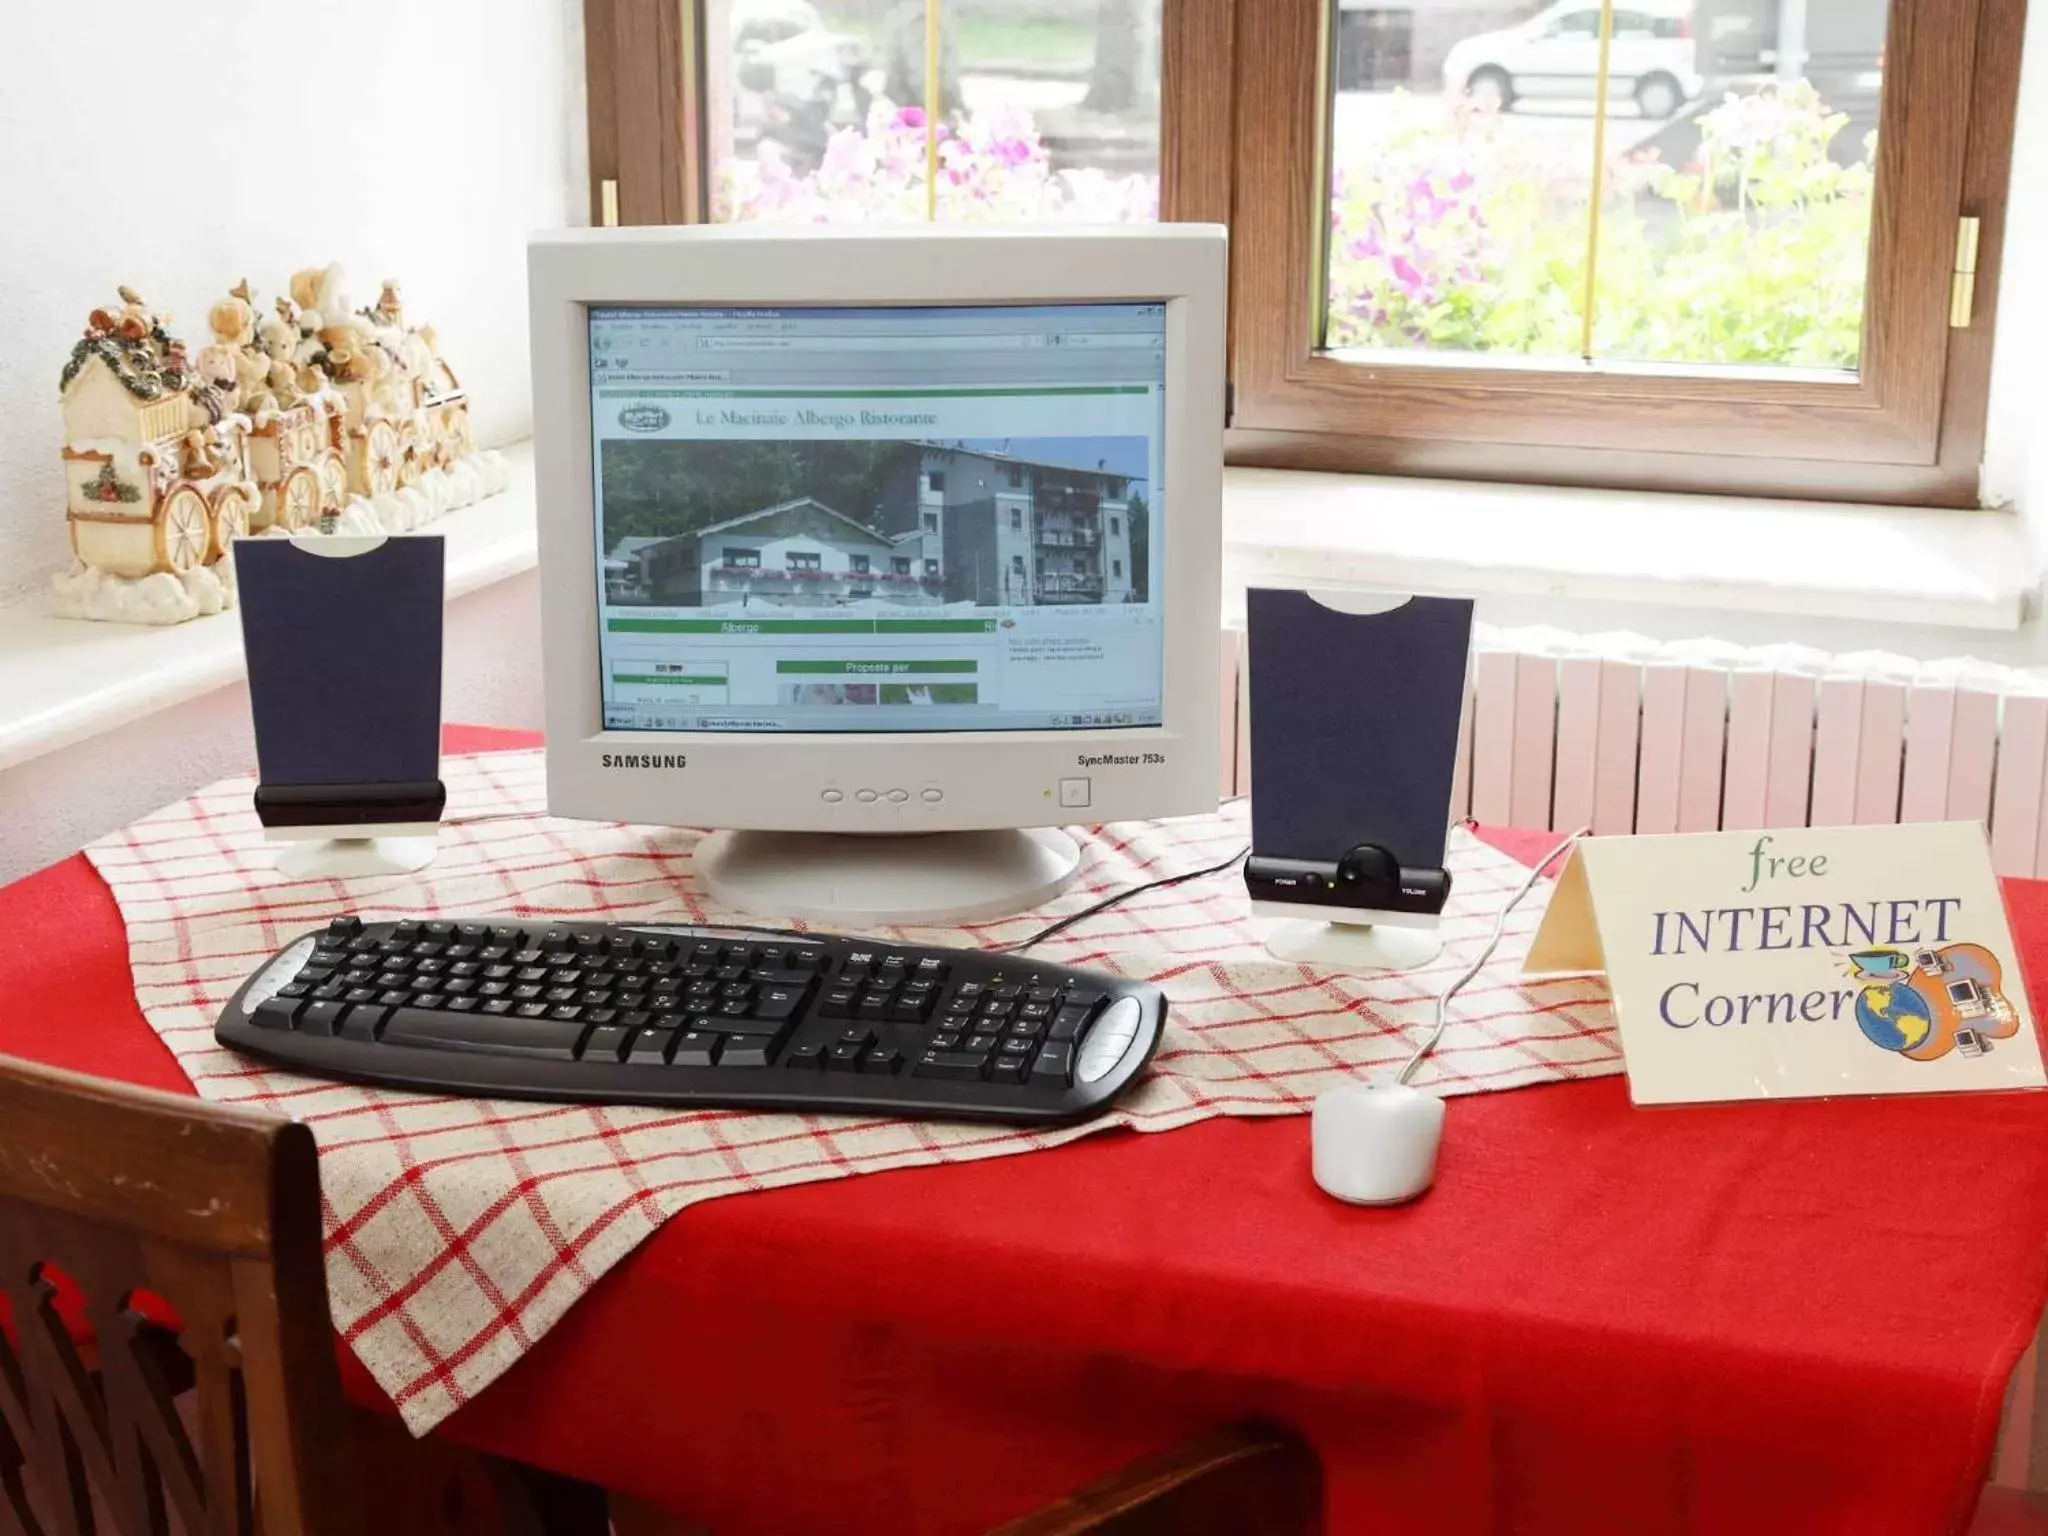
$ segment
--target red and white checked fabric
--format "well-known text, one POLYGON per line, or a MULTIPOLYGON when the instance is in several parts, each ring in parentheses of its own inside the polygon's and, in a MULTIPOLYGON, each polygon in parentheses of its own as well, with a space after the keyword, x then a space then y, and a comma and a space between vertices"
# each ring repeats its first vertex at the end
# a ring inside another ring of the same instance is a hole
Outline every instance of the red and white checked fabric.
MULTIPOLYGON (((1112 1113, 1087 1125, 1046 1131, 815 1115, 524 1104, 366 1089, 260 1067, 215 1045, 213 1020, 241 981, 287 940, 347 909, 375 920, 447 914, 579 919, 739 921, 708 906, 692 879, 693 832, 572 822, 546 817, 541 755, 519 751, 445 760, 449 805, 438 860, 417 874, 350 881, 282 879, 251 809, 252 780, 225 780, 87 849, 123 912, 140 1007, 205 1098, 268 1107, 310 1125, 320 1145, 331 1307, 338 1328, 417 1433, 425 1431, 495 1379, 612 1266, 670 1215, 701 1199, 856 1173, 1031 1152, 1114 1126, 1161 1132, 1217 1115, 1299 1114, 1331 1083, 1396 1065, 1432 1020, 1434 994, 1475 951, 1526 869, 1460 831, 1453 841, 1445 956, 1423 973, 1361 978, 1320 975, 1266 956, 1235 875, 1189 882, 1109 910, 1036 949, 1033 956, 1159 983, 1171 997, 1172 1017, 1151 1071, 1112 1113)), ((1604 984, 1595 978, 1519 980, 1520 961, 1549 894, 1545 884, 1511 918, 1508 942, 1459 997, 1451 1030, 1420 1080, 1449 1095, 1615 1073, 1622 1067, 1604 984)), ((900 930, 903 940, 974 946, 1011 942, 1120 888, 1221 861, 1247 840, 1243 806, 1210 817, 1108 826, 1084 832, 1085 866, 1073 889, 1038 913, 963 928, 900 930)))

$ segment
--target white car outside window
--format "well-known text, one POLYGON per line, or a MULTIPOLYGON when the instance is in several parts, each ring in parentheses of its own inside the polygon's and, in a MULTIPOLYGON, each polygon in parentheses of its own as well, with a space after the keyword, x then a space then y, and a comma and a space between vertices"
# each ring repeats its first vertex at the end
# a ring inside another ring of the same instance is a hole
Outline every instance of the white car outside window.
MULTIPOLYGON (((1444 78, 1446 94, 1469 94, 1481 104, 1509 111, 1520 101, 1593 99, 1598 77, 1600 6, 1580 0, 1553 6, 1517 26, 1476 35, 1454 45, 1445 59, 1444 78)), ((1632 99, 1644 117, 1668 118, 1702 90, 1689 9, 1641 3, 1615 11, 1610 63, 1610 101, 1632 99)))

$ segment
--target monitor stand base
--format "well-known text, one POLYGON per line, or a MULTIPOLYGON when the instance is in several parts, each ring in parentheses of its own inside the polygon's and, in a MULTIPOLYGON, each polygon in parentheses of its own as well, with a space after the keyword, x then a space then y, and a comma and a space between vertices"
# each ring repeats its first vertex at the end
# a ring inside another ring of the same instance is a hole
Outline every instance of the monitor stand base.
POLYGON ((694 865, 706 895, 718 906, 755 917, 814 920, 850 928, 958 923, 1010 915, 1034 908, 1063 892, 1078 872, 1081 851, 1069 835, 1055 828, 1021 830, 882 835, 716 832, 697 845, 694 865))
POLYGON ((1431 963, 1444 951, 1444 939, 1437 929, 1387 925, 1356 925, 1292 919, 1280 922, 1266 935, 1266 948, 1274 957, 1325 971, 1359 973, 1413 971, 1431 963))
POLYGON ((278 856, 276 870, 290 879, 351 879, 412 872, 430 865, 437 853, 437 839, 432 836, 381 836, 359 837, 340 836, 287 842, 278 856))

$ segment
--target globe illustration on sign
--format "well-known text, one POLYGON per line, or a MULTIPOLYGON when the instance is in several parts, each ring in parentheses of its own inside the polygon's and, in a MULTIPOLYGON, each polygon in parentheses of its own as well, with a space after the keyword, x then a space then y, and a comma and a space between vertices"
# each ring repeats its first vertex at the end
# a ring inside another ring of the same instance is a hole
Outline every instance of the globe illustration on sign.
POLYGON ((1933 1019, 1928 1004, 1912 986, 1901 984, 1867 986, 1859 995, 1855 1006, 1858 1026, 1871 1042, 1888 1051, 1903 1052, 1912 1050, 1926 1040, 1933 1027, 1933 1019))

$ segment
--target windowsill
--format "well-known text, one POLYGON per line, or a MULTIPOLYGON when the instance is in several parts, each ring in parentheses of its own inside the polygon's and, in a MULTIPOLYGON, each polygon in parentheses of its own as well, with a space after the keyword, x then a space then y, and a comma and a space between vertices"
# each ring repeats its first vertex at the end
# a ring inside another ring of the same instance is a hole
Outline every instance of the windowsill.
MULTIPOLYGON (((167 628, 54 618, 40 589, 0 610, 0 771, 237 682, 246 674, 238 615, 234 610, 167 628)), ((521 443, 504 450, 511 474, 505 491, 429 524, 423 531, 446 537, 446 596, 452 600, 530 569, 536 564, 535 503, 530 445, 521 443)))
POLYGON ((1232 585, 1365 585, 1478 596, 1535 596, 2011 632, 2033 616, 2042 565, 2018 516, 2008 512, 1970 512, 1530 487, 1255 469, 1229 469, 1224 480, 1225 569, 1232 585))

